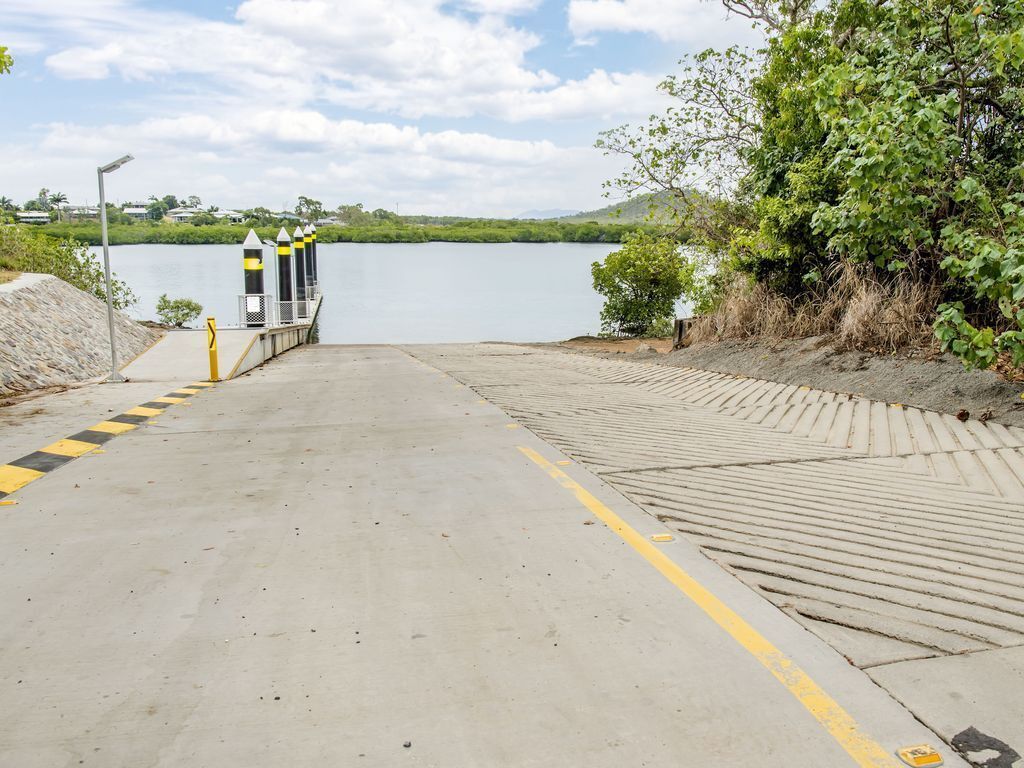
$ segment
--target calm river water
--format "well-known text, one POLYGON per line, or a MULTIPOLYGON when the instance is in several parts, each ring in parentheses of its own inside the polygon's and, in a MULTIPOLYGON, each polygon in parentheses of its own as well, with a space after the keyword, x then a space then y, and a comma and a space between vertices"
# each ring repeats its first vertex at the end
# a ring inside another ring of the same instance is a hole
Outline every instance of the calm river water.
MULTIPOLYGON (((599 331, 600 298, 591 288, 590 265, 615 249, 615 245, 563 243, 541 244, 320 244, 319 277, 324 297, 320 320, 321 343, 392 343, 494 341, 551 341, 599 331)), ((223 325, 237 324, 237 295, 243 292, 242 247, 230 245, 140 245, 111 247, 112 270, 130 285, 140 301, 129 313, 140 319, 154 319, 157 296, 191 297, 204 305, 203 316, 212 315, 223 325)), ((264 251, 266 291, 276 293, 274 258, 269 247, 264 251)))

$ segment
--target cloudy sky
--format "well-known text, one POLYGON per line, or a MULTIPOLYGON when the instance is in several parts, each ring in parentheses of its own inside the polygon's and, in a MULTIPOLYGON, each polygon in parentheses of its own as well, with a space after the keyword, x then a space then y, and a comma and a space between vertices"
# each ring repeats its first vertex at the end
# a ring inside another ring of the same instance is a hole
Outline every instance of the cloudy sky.
POLYGON ((0 193, 21 202, 44 187, 65 192, 73 202, 95 202, 95 167, 130 151, 137 159, 109 179, 111 199, 144 199, 151 194, 195 195, 222 207, 292 207, 299 193, 322 199, 329 206, 356 202, 413 213, 510 216, 535 208, 589 209, 603 205, 601 182, 616 172, 616 164, 591 147, 599 130, 641 119, 661 106, 654 86, 684 53, 751 39, 747 21, 727 16, 714 0, 252 0, 231 4, 206 0, 4 0, 0 44, 8 46, 16 59, 13 75, 0 78, 0 90, 6 106, 0 143, 0 193))

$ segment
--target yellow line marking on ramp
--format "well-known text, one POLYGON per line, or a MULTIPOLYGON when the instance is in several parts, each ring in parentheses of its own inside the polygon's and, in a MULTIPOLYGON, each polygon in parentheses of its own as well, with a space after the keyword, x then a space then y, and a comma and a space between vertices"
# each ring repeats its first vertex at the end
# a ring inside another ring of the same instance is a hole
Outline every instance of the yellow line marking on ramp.
POLYGON ((58 455, 72 457, 78 457, 95 449, 100 448, 98 444, 81 441, 68 438, 60 440, 41 449, 42 451, 58 455))
POLYGON ((157 416, 164 412, 160 409, 150 408, 143 406, 139 406, 126 410, 123 414, 128 415, 144 416, 148 417, 157 416))
POLYGON ((10 465, 2 465, 0 468, 0 492, 6 493, 11 493, 19 489, 37 479, 46 473, 34 470, 10 465))
POLYGON ((564 488, 572 492, 581 503, 637 552, 749 653, 785 687, 824 728, 861 768, 896 768, 900 765, 882 746, 860 730, 858 723, 805 672, 736 613, 610 509, 565 473, 532 449, 519 445, 518 450, 545 471, 564 488))
POLYGON ((120 422, 103 421, 89 428, 90 430, 114 434, 121 434, 135 429, 137 425, 120 422))

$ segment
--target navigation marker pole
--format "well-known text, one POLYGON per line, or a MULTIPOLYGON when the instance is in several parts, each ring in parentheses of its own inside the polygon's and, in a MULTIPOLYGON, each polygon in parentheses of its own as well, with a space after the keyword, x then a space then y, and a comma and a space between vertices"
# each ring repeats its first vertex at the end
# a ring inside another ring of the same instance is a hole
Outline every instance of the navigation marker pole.
POLYGON ((291 239, 286 230, 282 227, 277 236, 278 288, 278 297, 280 309, 280 323, 290 323, 295 321, 293 290, 292 267, 291 260, 292 256, 291 239))
POLYGON ((244 288, 245 298, 245 318, 247 327, 261 327, 267 324, 268 316, 264 286, 263 246, 254 229, 250 229, 248 234, 243 244, 243 264, 245 280, 244 288))
POLYGON ((309 226, 311 236, 312 252, 312 274, 314 284, 318 286, 319 281, 318 276, 317 249, 318 251, 317 240, 317 230, 315 224, 311 223, 309 226))
POLYGON ((295 254, 295 261, 294 268, 296 292, 295 298, 297 303, 299 317, 305 317, 307 313, 305 308, 306 292, 305 262, 304 247, 305 243, 302 228, 297 226, 293 234, 295 254))
POLYGON ((313 298, 313 293, 314 277, 312 259, 313 261, 313 250, 311 225, 307 225, 303 231, 303 235, 305 259, 305 273, 307 290, 306 293, 308 298, 313 298))

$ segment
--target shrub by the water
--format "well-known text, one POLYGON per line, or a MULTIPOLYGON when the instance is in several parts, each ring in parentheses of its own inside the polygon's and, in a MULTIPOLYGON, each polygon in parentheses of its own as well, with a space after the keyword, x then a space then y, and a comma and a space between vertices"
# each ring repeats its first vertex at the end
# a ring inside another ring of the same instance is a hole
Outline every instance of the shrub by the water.
POLYGON ((158 299, 156 305, 156 312, 162 323, 180 328, 197 319, 202 311, 202 305, 190 298, 169 299, 167 294, 162 294, 158 299))
POLYGON ((602 326, 606 332, 618 332, 634 336, 649 335, 656 329, 661 330, 672 316, 676 299, 684 292, 683 262, 678 241, 671 238, 656 238, 644 233, 636 233, 627 238, 622 248, 609 254, 603 263, 595 261, 592 265, 593 288, 606 298, 601 314, 602 326))
MULTIPOLYGON (((39 233, 37 229, 20 226, 0 226, 0 270, 51 274, 100 299, 106 301, 106 291, 104 271, 98 259, 85 245, 73 238, 55 239, 39 233)), ((111 286, 112 301, 115 308, 123 310, 138 300, 126 284, 112 275, 111 286)))

